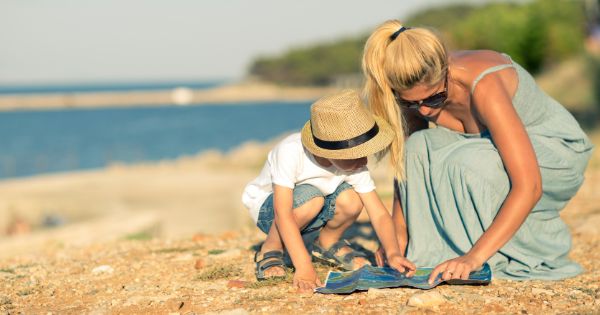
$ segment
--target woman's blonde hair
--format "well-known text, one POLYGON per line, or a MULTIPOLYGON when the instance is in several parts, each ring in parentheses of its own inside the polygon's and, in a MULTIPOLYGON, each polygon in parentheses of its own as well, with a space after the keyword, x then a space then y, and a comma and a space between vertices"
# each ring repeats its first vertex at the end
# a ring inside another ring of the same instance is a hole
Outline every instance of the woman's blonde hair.
MULTIPOLYGON (((381 25, 371 34, 366 43, 362 61, 362 66, 366 79, 364 90, 369 106, 374 113, 389 122, 396 132, 396 136, 389 149, 391 163, 398 179, 404 179, 404 143, 406 131, 402 112, 396 103, 394 91, 403 91, 420 84, 433 85, 444 79, 447 73, 447 51, 439 37, 431 30, 424 28, 409 28, 392 37, 403 26, 399 20, 390 20, 381 25)), ((382 152, 380 156, 387 152, 382 152)))

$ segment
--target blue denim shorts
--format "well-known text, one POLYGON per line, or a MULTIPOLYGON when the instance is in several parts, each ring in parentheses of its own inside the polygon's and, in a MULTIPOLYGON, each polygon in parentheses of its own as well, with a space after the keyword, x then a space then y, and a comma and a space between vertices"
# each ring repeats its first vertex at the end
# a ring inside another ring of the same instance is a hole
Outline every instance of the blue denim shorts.
MULTIPOLYGON (((312 232, 321 228, 330 220, 332 219, 335 213, 335 202, 339 194, 343 191, 353 187, 344 181, 343 183, 339 185, 333 193, 326 196, 317 188, 309 184, 303 184, 296 186, 293 190, 293 209, 296 209, 308 201, 316 197, 325 197, 324 206, 315 218, 300 232, 304 234, 312 232)), ((273 193, 264 202, 260 209, 258 218, 257 225, 264 233, 268 234, 274 219, 273 193)))

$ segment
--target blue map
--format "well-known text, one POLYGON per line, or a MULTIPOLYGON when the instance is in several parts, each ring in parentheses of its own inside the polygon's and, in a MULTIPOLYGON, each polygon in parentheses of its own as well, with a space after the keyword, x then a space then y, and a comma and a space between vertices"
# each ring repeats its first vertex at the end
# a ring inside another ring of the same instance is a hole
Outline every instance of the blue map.
POLYGON ((492 272, 488 264, 484 264, 483 267, 471 273, 468 280, 459 280, 455 279, 446 281, 442 280, 440 274, 432 284, 428 284, 428 279, 434 268, 418 268, 412 277, 407 277, 402 273, 390 267, 375 267, 366 265, 354 271, 342 272, 330 271, 326 280, 324 287, 317 288, 315 292, 324 293, 346 294, 361 290, 367 290, 370 288, 381 288, 412 287, 422 289, 430 289, 443 282, 450 284, 477 284, 482 285, 491 283, 492 272))

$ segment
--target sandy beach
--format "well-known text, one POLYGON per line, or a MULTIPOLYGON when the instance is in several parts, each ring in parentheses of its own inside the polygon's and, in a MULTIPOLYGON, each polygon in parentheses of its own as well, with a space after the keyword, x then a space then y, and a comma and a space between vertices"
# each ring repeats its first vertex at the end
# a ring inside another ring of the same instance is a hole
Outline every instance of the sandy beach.
POLYGON ((190 89, 183 87, 170 90, 152 91, 97 92, 88 92, 53 94, 42 94, 20 95, 14 94, 0 95, 0 111, 17 110, 29 110, 75 108, 120 107, 177 105, 182 106, 191 105, 214 104, 265 101, 291 101, 314 100, 337 89, 336 88, 318 87, 298 87, 292 88, 254 81, 244 81, 207 89, 190 89))
MULTIPOLYGON (((28 234, 6 238, 0 242, 0 311, 7 313, 110 314, 266 314, 300 312, 309 314, 322 312, 346 314, 355 313, 450 314, 575 314, 600 312, 600 257, 598 253, 600 246, 600 153, 596 151, 582 188, 561 214, 574 235, 572 256, 587 272, 577 277, 561 281, 511 281, 495 279, 489 286, 441 286, 429 291, 410 289, 374 289, 349 295, 296 294, 291 289, 289 277, 283 281, 255 282, 252 262, 253 248, 265 238, 251 223, 239 200, 242 186, 257 173, 271 144, 249 143, 226 155, 214 152, 177 160, 129 166, 115 165, 103 170, 57 174, 0 182, 0 206, 21 214, 33 223, 39 220, 47 209, 63 209, 62 215, 73 222, 57 228, 40 228, 28 234)), ((391 202, 390 168, 381 163, 373 169, 379 192, 388 206, 391 202)), ((364 212, 351 239, 372 251, 377 247, 364 212)), ((317 264, 317 271, 323 280, 330 267, 317 264)), ((600 133, 592 137, 599 145, 600 133)))
MULTIPOLYGON (((587 271, 576 278, 555 282, 534 281, 524 282, 495 280, 487 287, 441 286, 431 291, 432 297, 422 297, 423 291, 411 289, 371 290, 346 296, 298 295, 290 290, 290 278, 277 282, 257 283, 254 278, 253 249, 264 237, 253 225, 239 198, 245 184, 259 173, 268 151, 283 135, 275 136, 271 141, 264 143, 248 142, 227 153, 212 151, 171 160, 126 165, 115 163, 103 169, 47 174, 0 181, 0 313, 105 314, 125 313, 228 314, 264 314, 297 312, 314 313, 326 310, 337 313, 480 313, 562 314, 600 312, 600 257, 597 252, 600 247, 600 152, 596 150, 585 175, 586 180, 578 193, 561 214, 574 235, 572 255, 587 271), (414 304, 414 299, 426 299, 426 304, 414 304)), ((261 89, 248 85, 193 92, 194 102, 232 102, 242 100, 285 100, 317 98, 330 90, 325 89, 291 90, 271 86, 261 89)), ((0 109, 11 110, 16 103, 20 109, 29 109, 102 106, 104 96, 112 102, 123 97, 115 106, 129 106, 125 95, 82 95, 73 102, 39 96, 45 103, 36 101, 36 95, 19 103, 14 100, 0 99, 0 109)), ((369 162, 379 193, 387 206, 391 206, 392 178, 389 164, 369 162)), ((373 251, 377 247, 364 212, 354 230, 359 231, 352 240, 373 251)), ((161 91, 156 94, 143 93, 147 104, 163 104, 173 96, 161 91)), ((590 132, 593 143, 600 146, 600 130, 590 132)), ((317 270, 323 280, 329 268, 320 265, 317 270)))

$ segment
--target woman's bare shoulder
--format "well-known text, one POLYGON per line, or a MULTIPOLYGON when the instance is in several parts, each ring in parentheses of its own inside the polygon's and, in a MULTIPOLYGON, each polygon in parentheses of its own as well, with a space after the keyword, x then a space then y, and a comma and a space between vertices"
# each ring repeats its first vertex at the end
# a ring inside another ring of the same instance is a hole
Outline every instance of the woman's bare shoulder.
POLYGON ((466 86, 470 87, 474 80, 484 71, 492 67, 504 64, 509 64, 512 62, 506 56, 498 52, 490 50, 465 50, 461 51, 457 51, 450 54, 450 72, 454 70, 455 74, 466 86))

